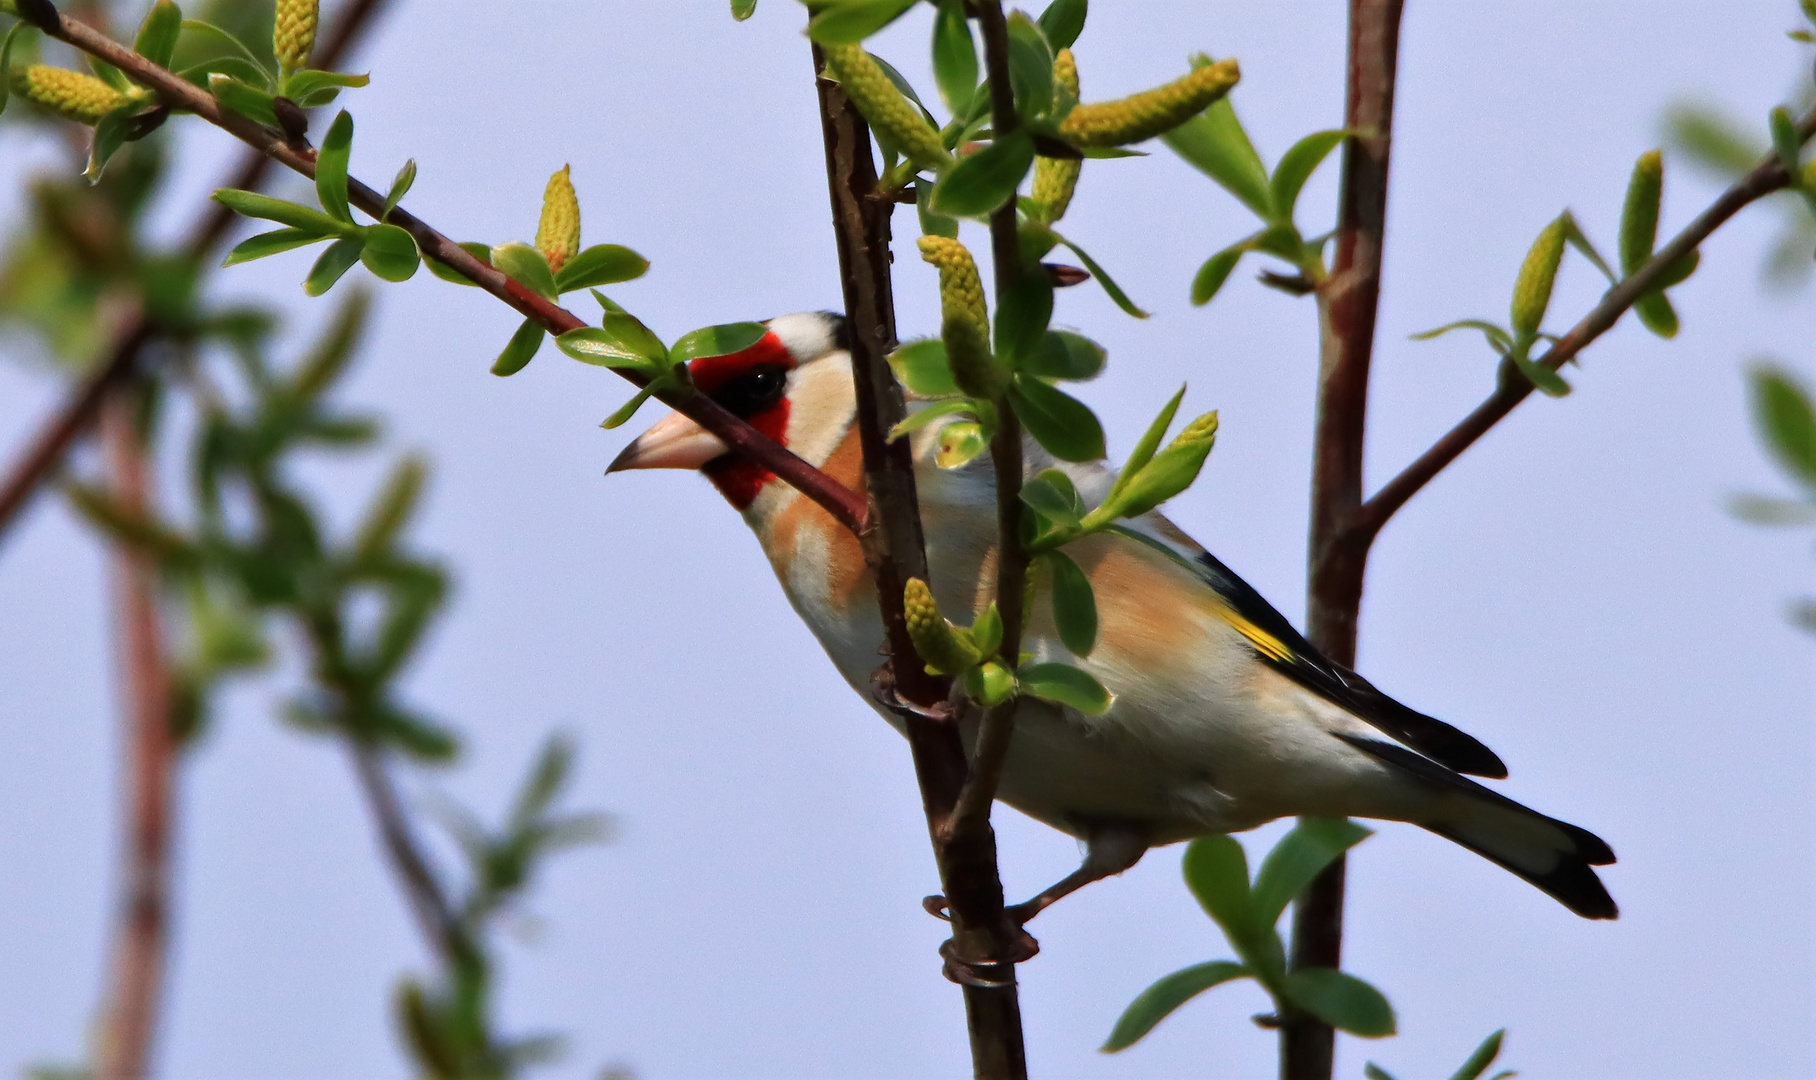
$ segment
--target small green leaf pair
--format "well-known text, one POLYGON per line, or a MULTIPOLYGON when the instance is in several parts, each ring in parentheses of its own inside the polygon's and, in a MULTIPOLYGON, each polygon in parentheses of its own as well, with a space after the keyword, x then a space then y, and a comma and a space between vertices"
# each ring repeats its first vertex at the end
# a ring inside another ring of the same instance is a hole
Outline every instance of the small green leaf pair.
POLYGON ((580 328, 558 335, 556 345, 569 356, 582 362, 632 373, 645 382, 637 394, 601 424, 612 430, 627 422, 651 395, 681 390, 688 385, 686 366, 692 359, 740 352, 758 343, 768 331, 762 324, 747 322, 712 326, 688 332, 667 347, 647 326, 594 289, 594 295, 605 310, 601 326, 580 328))
MULTIPOLYGON (((309 296, 323 296, 355 263, 363 262, 371 272, 385 281, 402 282, 414 276, 421 259, 414 238, 402 228, 385 222, 365 227, 354 223, 348 197, 348 168, 354 127, 352 118, 344 109, 334 120, 317 154, 316 185, 320 211, 250 191, 231 189, 216 190, 213 198, 244 216, 274 221, 288 227, 253 236, 235 247, 222 265, 230 266, 325 241, 332 241, 314 264, 303 284, 309 296)), ((400 199, 416 175, 412 162, 401 171, 386 204, 389 209, 400 199)))
MULTIPOLYGON (((1506 1032, 1503 1028, 1491 1034, 1475 1049, 1449 1080, 1479 1080, 1489 1067, 1499 1056, 1506 1032)), ((1365 1080, 1396 1080, 1387 1071, 1372 1062, 1367 1062, 1364 1069, 1365 1080)), ((1510 1080, 1517 1075, 1513 1070, 1502 1070, 1489 1080, 1510 1080)))
POLYGON ((1240 961, 1213 961, 1182 969, 1154 983, 1125 1010, 1102 1049, 1113 1053, 1133 1045, 1182 1004, 1200 993, 1235 979, 1254 978, 1272 995, 1278 1010, 1300 1009, 1339 1029, 1364 1037, 1381 1037, 1395 1033, 1394 1010, 1376 988, 1350 975, 1330 968, 1286 968, 1285 949, 1275 926, 1286 907, 1332 862, 1372 833, 1346 819, 1304 818, 1269 853, 1251 884, 1244 848, 1233 838, 1221 834, 1199 838, 1188 846, 1182 866, 1187 885, 1236 951, 1240 961))
POLYGON ((192 35, 202 47, 213 46, 221 51, 178 72, 178 76, 209 90, 224 107, 267 126, 284 128, 277 111, 276 99, 281 97, 306 110, 332 103, 343 89, 364 87, 369 84, 369 75, 337 73, 306 68, 273 70, 249 46, 221 27, 199 20, 181 20, 180 29, 192 35))
MULTIPOLYGON (((1270 175, 1226 96, 1162 137, 1168 146, 1239 200, 1263 222, 1263 229, 1211 255, 1195 274, 1191 288, 1191 302, 1202 307, 1219 292, 1244 255, 1257 252, 1272 255, 1291 265, 1310 285, 1322 280, 1325 272, 1321 253, 1326 237, 1305 240, 1295 222, 1297 202, 1307 181, 1328 156, 1350 136, 1343 130, 1318 131, 1299 139, 1281 158, 1270 175)), ((1210 57, 1194 57, 1195 66, 1209 65, 1210 57)))

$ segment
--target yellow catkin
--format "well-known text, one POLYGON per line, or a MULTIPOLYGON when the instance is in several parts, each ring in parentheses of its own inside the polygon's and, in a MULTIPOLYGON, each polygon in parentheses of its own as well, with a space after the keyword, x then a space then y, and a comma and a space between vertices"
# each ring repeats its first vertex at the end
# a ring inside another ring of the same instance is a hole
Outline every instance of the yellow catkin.
POLYGON ((295 71, 306 67, 314 45, 319 19, 319 0, 277 0, 273 42, 275 55, 285 72, 295 71))
POLYGON ((1006 379, 990 352, 988 316, 981 280, 973 257, 958 240, 940 236, 924 236, 917 242, 924 260, 939 269, 942 316, 942 339, 946 346, 949 366, 960 389, 974 396, 994 398, 1005 389, 1006 379))
MULTIPOLYGON (((1082 166, 1081 160, 1040 157, 1036 161, 1031 192, 1032 200, 1041 205, 1041 216, 1048 224, 1060 220, 1069 206, 1082 166)), ((1062 49, 1055 60, 1053 70, 1055 81, 1065 88, 1075 100, 1080 92, 1076 61, 1070 49, 1062 49)))
POLYGON ((546 258, 552 270, 559 272, 565 263, 579 252, 580 244, 580 209, 571 179, 570 166, 565 166, 551 176, 546 187, 535 245, 546 258))
POLYGON ((1080 147, 1106 147, 1126 145, 1152 138, 1180 125, 1226 94, 1240 79, 1239 67, 1234 60, 1225 60, 1200 68, 1172 83, 1116 101, 1077 105, 1059 127, 1059 136, 1080 147))
POLYGON ((67 119, 93 125, 110 113, 128 103, 130 97, 98 77, 48 65, 39 64, 28 67, 18 79, 17 90, 21 95, 67 119))
POLYGON ((1517 278, 1510 312, 1512 327, 1518 334, 1537 334, 1549 304, 1566 240, 1564 219, 1560 217, 1543 230, 1531 248, 1517 278))
POLYGON ((975 646, 960 635, 956 629, 944 619, 925 581, 918 578, 910 578, 904 589, 905 622, 915 648, 928 669, 934 673, 954 674, 975 664, 982 658, 975 646))
POLYGON ((951 163, 951 157, 942 144, 939 134, 920 112, 900 91, 870 55, 859 45, 825 45, 826 67, 838 79, 847 95, 871 126, 895 145, 917 168, 938 171, 951 163))

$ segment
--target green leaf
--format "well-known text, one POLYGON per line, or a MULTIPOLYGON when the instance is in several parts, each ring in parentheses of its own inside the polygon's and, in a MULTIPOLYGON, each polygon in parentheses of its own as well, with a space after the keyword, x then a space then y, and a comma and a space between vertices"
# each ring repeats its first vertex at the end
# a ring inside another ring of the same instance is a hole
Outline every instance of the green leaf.
POLYGON ((629 248, 614 244, 601 244, 587 247, 566 262, 555 278, 555 288, 558 294, 640 278, 649 268, 649 261, 629 248))
POLYGON ((960 393, 951 373, 944 342, 937 337, 908 342, 889 354, 888 361, 898 381, 914 394, 924 398, 940 398, 952 396, 960 393))
POLYGON ((1041 379, 1079 381, 1090 380, 1100 373, 1108 356, 1103 347, 1078 333, 1062 330, 1049 330, 1042 335, 1039 346, 1022 359, 1018 369, 1041 379))
POLYGON ((1114 303, 1127 314, 1138 319, 1148 318, 1150 314, 1134 303, 1107 272, 1079 246, 1063 237, 1058 237, 1058 242, 1067 248, 1077 257, 1114 303))
POLYGON ((10 28, 0 46, 0 114, 4 113, 12 83, 11 68, 11 51, 15 42, 26 29, 30 28, 30 24, 20 21, 10 28))
POLYGON ((1631 275, 1651 258, 1656 240, 1662 194, 1662 155, 1655 150, 1642 155, 1633 169, 1624 202, 1619 234, 1619 252, 1623 274, 1631 275))
POLYGON ((1260 924, 1273 927, 1289 903, 1297 898, 1324 869, 1350 849, 1372 834, 1371 830, 1342 818, 1305 817, 1278 842, 1265 858, 1255 878, 1253 889, 1253 911, 1260 924))
POLYGON ((140 107, 135 103, 121 108, 103 118, 96 126, 92 136, 90 153, 83 176, 91 185, 98 182, 109 160, 130 138, 134 118, 131 114, 140 107))
POLYGON ((1069 651, 1081 657, 1088 656, 1094 647, 1098 630, 1098 616, 1093 588, 1089 579, 1075 561, 1061 551, 1055 550, 1044 555, 1052 570, 1052 609, 1056 627, 1062 643, 1069 651))
POLYGON ((365 228, 365 247, 361 254, 361 259, 372 273, 384 280, 392 282, 402 282, 414 276, 421 262, 414 238, 398 225, 379 224, 365 228))
POLYGON ((157 66, 168 67, 181 32, 182 16, 179 7, 170 0, 157 0, 147 12, 134 41, 134 51, 157 66))
POLYGON ((970 629, 974 643, 983 657, 990 657, 995 655, 1001 647, 1004 628, 997 604, 993 601, 988 604, 983 612, 978 615, 970 629))
POLYGON ((219 73, 208 76, 208 90, 225 108, 269 127, 280 127, 274 108, 272 94, 219 73))
MULTIPOLYGON (((535 320, 526 318, 520 325, 496 360, 491 369, 492 374, 503 377, 510 376, 523 369, 534 358, 542 343, 547 330, 535 320)), ((568 351, 564 345, 562 351, 568 351)))
POLYGON ((1775 106, 1769 114, 1769 123, 1773 146, 1781 165, 1795 181, 1800 171, 1799 159, 1801 155, 1802 140, 1788 111, 1782 106, 1775 106))
POLYGON ((1213 445, 1217 424, 1217 413, 1211 412, 1193 421, 1171 443, 1116 490, 1105 503, 1117 516, 1134 517, 1146 513, 1183 491, 1195 481, 1213 445))
POLYGON ((942 99, 953 116, 959 116, 971 106, 978 85, 979 67, 974 41, 964 11, 964 0, 939 0, 932 41, 932 61, 935 80, 942 99))
POLYGON ((1038 351, 1052 314, 1054 295, 1053 285, 1043 272, 1024 270, 1015 277, 1008 290, 1000 295, 995 316, 995 351, 1019 368, 1023 360, 1038 351))
POLYGON ((236 189, 218 189, 211 197, 243 216, 274 221, 288 226, 312 232, 321 237, 348 236, 356 233, 348 225, 312 208, 253 192, 236 189))
POLYGON ((356 558, 362 561, 373 560, 385 554, 393 545, 396 535, 414 512, 426 475, 426 463, 420 458, 411 456, 400 461, 361 524, 354 546, 356 558))
POLYGON ((1700 264, 1700 251, 1691 250, 1665 268, 1657 283, 1657 287, 1662 290, 1676 286, 1691 277, 1700 264))
POLYGON ((728 355, 741 352, 755 345, 767 335, 768 329, 763 324, 754 322, 740 322, 706 327, 689 332, 681 337, 669 348, 668 356, 670 363, 679 364, 701 357, 728 355))
POLYGON ((317 297, 323 295, 360 259, 365 240, 358 237, 345 237, 334 242, 318 258, 304 282, 304 289, 307 295, 317 297))
POLYGON ((123 93, 129 93, 135 86, 119 68, 105 62, 92 54, 86 54, 86 59, 92 72, 99 78, 113 88, 123 93))
POLYGON ((328 104, 343 88, 363 88, 369 84, 371 78, 365 74, 348 74, 309 69, 303 69, 292 73, 283 81, 282 94, 306 109, 328 104))
POLYGON ((322 235, 311 230, 292 228, 285 228, 255 235, 237 245, 230 253, 221 266, 226 267, 280 253, 318 242, 324 239, 322 235))
MULTIPOLYGON (((429 258, 426 263, 431 272, 440 279, 461 285, 476 287, 476 283, 470 280, 466 276, 435 260, 429 258)), ((464 242, 457 245, 485 265, 491 266, 491 250, 489 246, 479 242, 464 242)))
POLYGON ((891 441, 921 429, 945 417, 960 413, 975 414, 975 402, 969 399, 949 399, 928 404, 912 411, 891 429, 887 438, 891 441))
POLYGON ((1472 1053, 1459 1069, 1451 1076, 1449 1080, 1478 1080, 1499 1055, 1505 1035, 1505 1029, 1500 1029, 1488 1036, 1472 1053))
POLYGON ((379 217, 380 222, 385 220, 414 184, 417 176, 417 165, 413 158, 407 160, 397 173, 388 192, 379 217))
POLYGON ((831 0, 819 6, 809 23, 808 34, 813 40, 823 44, 855 44, 876 33, 914 6, 917 0, 831 0))
POLYGON ((1125 1049, 1141 1039, 1168 1015, 1196 995, 1224 983, 1252 975, 1248 968, 1232 961, 1212 961, 1195 965, 1167 975, 1142 992, 1127 1008, 1116 1023, 1101 1052, 1115 1052, 1125 1049))
POLYGON ((1326 968, 1302 968, 1287 973, 1283 987, 1288 999, 1333 1027, 1363 1037, 1376 1038, 1395 1034, 1396 1024, 1392 1007, 1379 991, 1364 981, 1337 970, 1326 968))
POLYGON ((207 87, 211 76, 218 73, 252 86, 258 86, 270 77, 259 65, 235 56, 219 56, 188 67, 178 73, 183 79, 203 88, 207 87))
POLYGON ((1364 1074, 1365 1080, 1395 1080, 1397 1079, 1373 1062, 1366 1062, 1364 1068, 1364 1074))
POLYGON ((1242 242, 1217 252, 1204 262, 1195 275, 1191 287, 1191 302, 1197 306, 1204 306, 1218 293, 1243 256, 1251 248, 1247 242, 1242 242))
POLYGON ((543 254, 535 248, 521 243, 508 243, 492 247, 490 261, 494 267, 543 298, 553 301, 558 295, 554 277, 543 254))
POLYGON ((923 178, 917 178, 914 185, 916 194, 916 208, 922 233, 926 235, 942 236, 950 238, 958 238, 958 223, 955 218, 933 211, 931 203, 934 184, 923 178))
POLYGON ((1270 200, 1273 211, 1272 220, 1282 223, 1292 223, 1297 200, 1305 183, 1326 157, 1348 137, 1348 132, 1343 130, 1326 130, 1307 135, 1294 144, 1279 160, 1270 183, 1270 200))
POLYGON ((1490 345, 1499 355, 1506 356, 1513 350, 1513 340, 1510 332, 1496 324, 1485 320, 1465 319, 1450 323, 1428 331, 1410 335, 1410 340, 1421 341, 1430 340, 1459 329, 1474 329, 1482 332, 1490 345))
POLYGON ((1786 371, 1769 365, 1757 365, 1749 371, 1754 419, 1757 428, 1780 465, 1804 486, 1816 490, 1816 409, 1807 390, 1786 371))
POLYGON ((659 383, 652 381, 601 423, 601 427, 610 430, 618 428, 630 420, 646 401, 662 387, 659 383))
POLYGON ((1162 136, 1163 141, 1190 164, 1206 174, 1265 221, 1275 219, 1270 180, 1267 172, 1226 96, 1214 103, 1203 112, 1162 136))
POLYGON ((1667 340, 1675 337, 1680 327, 1678 316, 1673 306, 1661 290, 1643 295, 1634 302, 1634 310, 1641 323, 1652 333, 1667 340))
POLYGON ((1707 167, 1724 173, 1737 174, 1749 171, 1766 150, 1752 141, 1730 118, 1710 109, 1697 106, 1678 106, 1668 111, 1666 118, 1667 129, 1673 142, 1707 167))
POLYGON ((940 177, 933 191, 932 208, 940 213, 963 217, 983 217, 1010 200, 1033 164, 1035 150, 1032 136, 1024 129, 1019 129, 980 150, 960 159, 940 177))
POLYGON ((268 91, 276 89, 276 77, 255 52, 236 37, 214 24, 198 20, 182 20, 181 30, 216 45, 222 46, 238 59, 250 64, 262 75, 256 84, 268 91))
POLYGON ((936 464, 941 468, 948 469, 959 468, 976 458, 988 446, 988 440, 980 423, 960 421, 947 424, 940 429, 936 464))
POLYGON ((1039 25, 1052 49, 1056 51, 1069 48, 1075 43, 1085 24, 1088 12, 1088 0, 1053 0, 1042 12, 1038 19, 1039 25))
POLYGON ((746 21, 754 15, 758 0, 731 0, 731 11, 735 21, 746 21))
POLYGON ((1007 18, 1009 67, 1017 111, 1022 117, 1035 117, 1047 115, 1053 107, 1053 51, 1036 23, 1023 12, 1016 10, 1007 18))
POLYGON ((1100 716, 1107 712, 1114 698, 1093 676, 1079 668, 1063 663, 1049 662, 1027 665, 1017 670, 1016 679, 1021 693, 1069 707, 1088 716, 1100 716))
POLYGON ((1078 462, 1095 460, 1104 457, 1104 435, 1099 421, 1087 406, 1043 381, 1019 372, 1012 379, 1009 393, 1017 415, 1030 435, 1059 460, 1078 462))
POLYGON ((1609 281, 1611 285, 1618 283, 1619 277, 1589 239, 1571 212, 1566 211, 1562 216, 1566 241, 1592 263, 1609 281))
POLYGON ((1110 498, 1115 499, 1153 458, 1174 418, 1187 388, 1184 384, 1168 402, 1150 425, 1129 455, 1112 489, 1110 498))
POLYGON ((1056 469, 1045 469, 1022 486, 1018 496, 1028 507, 1052 521, 1065 526, 1077 526, 1082 518, 1085 508, 1073 482, 1063 471, 1056 469))
POLYGON ((605 367, 638 369, 658 373, 668 361, 668 351, 659 338, 635 317, 623 312, 606 312, 600 328, 584 327, 558 335, 556 344, 569 356, 583 362, 605 367))
POLYGON ((1565 397, 1572 391, 1570 385, 1557 373, 1528 357, 1521 352, 1515 352, 1508 357, 1523 376, 1542 392, 1551 397, 1565 397))
POLYGON ((1240 843, 1228 835, 1215 834, 1197 838, 1189 843, 1182 861, 1182 873, 1195 898, 1239 950, 1246 949, 1260 923, 1253 915, 1246 855, 1240 843))

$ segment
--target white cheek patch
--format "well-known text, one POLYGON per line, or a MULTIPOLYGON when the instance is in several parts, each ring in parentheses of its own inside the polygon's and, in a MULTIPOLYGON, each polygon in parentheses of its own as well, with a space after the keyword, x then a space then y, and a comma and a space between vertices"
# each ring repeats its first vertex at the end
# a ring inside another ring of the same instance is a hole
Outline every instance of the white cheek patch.
POLYGON ((804 364, 822 358, 840 347, 834 339, 834 323, 826 314, 810 312, 786 315, 769 320, 765 325, 797 362, 804 364))
POLYGON ((849 365, 841 352, 797 368, 790 376, 787 447, 816 467, 822 467, 844 438, 855 415, 855 398, 849 365))

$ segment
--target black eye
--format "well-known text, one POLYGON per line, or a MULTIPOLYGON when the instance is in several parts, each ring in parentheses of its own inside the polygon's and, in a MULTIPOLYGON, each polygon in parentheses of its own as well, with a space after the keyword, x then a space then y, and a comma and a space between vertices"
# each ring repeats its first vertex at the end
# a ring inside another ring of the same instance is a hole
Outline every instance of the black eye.
POLYGON ((781 400, 787 388, 787 370, 779 365, 763 365, 724 384, 711 396, 720 404, 738 416, 748 418, 773 406, 781 400))
POLYGON ((782 371, 766 368, 753 373, 748 377, 749 389, 754 396, 771 396, 782 388, 786 381, 782 371))

